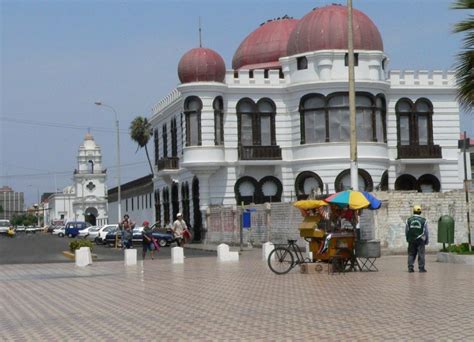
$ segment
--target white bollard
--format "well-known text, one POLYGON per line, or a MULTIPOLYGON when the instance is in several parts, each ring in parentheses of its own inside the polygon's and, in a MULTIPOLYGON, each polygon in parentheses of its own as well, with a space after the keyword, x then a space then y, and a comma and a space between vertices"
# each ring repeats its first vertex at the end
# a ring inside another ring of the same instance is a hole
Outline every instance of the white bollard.
POLYGON ((237 252, 229 252, 227 261, 239 261, 239 253, 237 252))
POLYGON ((171 249, 171 258, 172 264, 183 264, 184 262, 184 255, 183 248, 181 247, 174 247, 172 248, 171 249))
POLYGON ((92 264, 92 259, 90 249, 89 247, 82 247, 79 249, 75 250, 75 262, 76 266, 83 267, 88 266, 86 265, 92 264))
POLYGON ((267 261, 269 255, 274 248, 275 247, 273 243, 269 242, 267 242, 262 245, 262 256, 264 261, 267 261))
POLYGON ((125 266, 133 266, 137 265, 137 250, 135 249, 125 249, 124 252, 124 260, 125 266))
POLYGON ((217 249, 217 253, 218 261, 228 261, 229 255, 229 247, 227 244, 221 243, 223 244, 218 245, 217 249))
POLYGON ((237 252, 230 252, 229 246, 226 244, 219 244, 217 248, 217 253, 218 261, 222 262, 231 261, 239 261, 239 253, 237 252))

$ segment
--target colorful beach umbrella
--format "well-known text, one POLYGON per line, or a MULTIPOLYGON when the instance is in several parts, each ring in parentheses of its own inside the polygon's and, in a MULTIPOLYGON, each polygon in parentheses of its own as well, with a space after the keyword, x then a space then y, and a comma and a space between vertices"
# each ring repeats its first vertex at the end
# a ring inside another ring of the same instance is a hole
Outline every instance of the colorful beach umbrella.
POLYGON ((325 200, 327 203, 334 204, 342 208, 347 208, 355 210, 367 208, 370 206, 370 202, 362 192, 350 190, 340 192, 336 193, 326 198, 325 200))
POLYGON ((300 209, 307 210, 312 209, 316 209, 322 206, 326 206, 329 204, 322 200, 300 200, 298 201, 293 203, 293 206, 300 209))

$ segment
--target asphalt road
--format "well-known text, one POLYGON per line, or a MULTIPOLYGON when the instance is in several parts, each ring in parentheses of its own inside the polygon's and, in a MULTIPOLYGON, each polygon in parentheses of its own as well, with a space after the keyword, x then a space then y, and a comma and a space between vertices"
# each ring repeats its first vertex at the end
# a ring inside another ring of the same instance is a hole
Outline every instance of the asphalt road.
MULTIPOLYGON (((0 235, 0 264, 25 264, 44 263, 73 262, 73 260, 67 258, 61 252, 69 250, 69 243, 75 239, 64 237, 59 237, 46 233, 39 232, 35 233, 25 233, 21 232, 16 234, 14 238, 7 237, 6 235, 0 235)), ((98 255, 94 261, 114 261, 123 260, 123 250, 112 248, 105 246, 94 245, 92 253, 98 255)), ((215 255, 215 252, 204 251, 191 249, 186 249, 185 254, 187 258, 215 255)), ((171 247, 162 247, 159 253, 155 253, 155 259, 165 259, 171 257, 171 247)), ((141 260, 142 249, 140 243, 135 246, 138 251, 138 259, 141 260)))

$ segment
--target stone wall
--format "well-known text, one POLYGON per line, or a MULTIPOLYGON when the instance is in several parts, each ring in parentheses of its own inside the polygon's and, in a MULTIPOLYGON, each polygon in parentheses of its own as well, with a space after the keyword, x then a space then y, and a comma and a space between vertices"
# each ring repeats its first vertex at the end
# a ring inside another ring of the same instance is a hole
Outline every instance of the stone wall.
MULTIPOLYGON (((462 190, 440 193, 419 193, 414 191, 392 192, 377 192, 373 194, 383 202, 382 206, 378 211, 364 210, 361 219, 361 237, 367 239, 380 239, 383 248, 390 252, 401 252, 406 250, 404 231, 406 219, 411 215, 413 204, 421 204, 424 216, 428 219, 430 234, 429 250, 439 250, 440 246, 437 242, 437 221, 443 215, 451 215, 455 221, 455 243, 468 242, 465 194, 462 190)), ((271 241, 275 243, 285 243, 287 239, 297 239, 300 245, 304 245, 304 241, 299 236, 298 227, 302 218, 300 212, 289 203, 269 203, 262 205, 253 205, 245 206, 245 210, 251 210, 251 229, 243 229, 243 240, 244 246, 251 245, 258 246, 267 241, 271 241)), ((205 243, 226 243, 236 245, 240 244, 240 220, 242 209, 238 207, 222 206, 212 206, 207 219, 208 230, 206 234, 205 243)), ((470 192, 470 198, 473 199, 474 192, 470 192)), ((473 218, 473 213, 471 204, 471 218, 473 218)), ((471 219, 471 228, 473 223, 471 219)))

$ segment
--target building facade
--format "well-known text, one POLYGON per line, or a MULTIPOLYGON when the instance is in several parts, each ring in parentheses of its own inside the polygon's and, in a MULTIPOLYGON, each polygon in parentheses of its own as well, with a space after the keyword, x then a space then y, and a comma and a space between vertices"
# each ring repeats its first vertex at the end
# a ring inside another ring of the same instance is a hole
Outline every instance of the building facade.
POLYGON ((56 193, 50 196, 47 203, 48 209, 48 224, 61 220, 65 222, 70 221, 86 221, 94 225, 99 225, 106 224, 108 219, 107 208, 107 198, 106 171, 102 166, 102 160, 101 149, 96 143, 92 135, 88 133, 85 137, 83 144, 80 145, 77 158, 78 165, 73 174, 73 178, 74 184, 63 189, 62 193, 56 193))
MULTIPOLYGON (((285 17, 267 21, 245 38, 233 56, 232 69, 226 70, 225 63, 217 52, 203 47, 191 49, 179 60, 178 73, 181 84, 154 107, 150 120, 154 130, 155 167, 154 190, 156 217, 163 222, 172 221, 179 210, 193 227, 195 239, 200 240, 206 229, 206 217, 213 205, 236 205, 252 203, 283 202, 306 198, 312 193, 334 192, 350 188, 350 167, 347 29, 347 8, 339 4, 314 9, 301 19, 285 17)), ((461 152, 458 147, 459 130, 459 109, 456 97, 454 73, 441 71, 388 71, 388 57, 384 52, 382 38, 375 24, 363 12, 353 9, 355 62, 357 143, 360 190, 417 190, 421 192, 441 192, 463 188, 461 152)))
POLYGON ((10 219, 14 216, 24 214, 24 193, 15 191, 11 188, 7 186, 3 186, 0 190, 0 206, 2 209, 0 212, 0 218, 5 219, 10 219))
MULTIPOLYGON (((128 214, 131 220, 136 223, 137 226, 141 226, 144 221, 155 222, 155 216, 153 192, 153 175, 148 175, 143 177, 142 177, 121 185, 121 216, 128 214)), ((108 190, 108 203, 109 223, 115 223, 120 221, 118 215, 118 195, 117 186, 108 190)))

